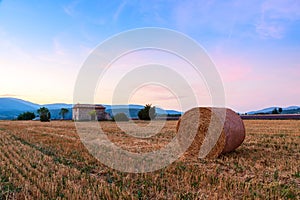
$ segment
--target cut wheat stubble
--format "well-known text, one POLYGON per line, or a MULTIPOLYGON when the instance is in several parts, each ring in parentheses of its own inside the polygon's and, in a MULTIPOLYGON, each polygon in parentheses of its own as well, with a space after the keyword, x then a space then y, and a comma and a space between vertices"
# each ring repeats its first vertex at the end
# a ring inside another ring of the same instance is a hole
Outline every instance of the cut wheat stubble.
POLYGON ((230 152, 234 150, 242 144, 245 138, 245 128, 242 119, 235 112, 230 109, 225 108, 197 107, 186 112, 180 119, 177 124, 176 130, 177 130, 179 142, 186 146, 186 141, 192 139, 191 144, 188 148, 184 154, 184 157, 191 158, 210 158, 208 159, 217 158, 221 154, 230 152), (202 150, 206 148, 207 152, 205 154, 202 150))

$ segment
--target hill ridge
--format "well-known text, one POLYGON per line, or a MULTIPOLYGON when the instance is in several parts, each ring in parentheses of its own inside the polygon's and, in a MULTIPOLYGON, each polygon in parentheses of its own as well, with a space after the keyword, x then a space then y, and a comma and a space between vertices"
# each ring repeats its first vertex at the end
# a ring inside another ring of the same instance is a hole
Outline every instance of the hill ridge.
MULTIPOLYGON (((16 119, 18 115, 24 112, 33 112, 37 115, 37 109, 41 107, 45 107, 49 109, 51 113, 51 119, 60 119, 59 113, 61 108, 66 108, 70 111, 65 115, 65 119, 72 119, 72 110, 73 104, 62 103, 44 104, 36 104, 29 101, 11 97, 2 97, 0 100, 0 120, 9 120, 16 119)), ((136 104, 121 105, 123 104, 117 105, 108 105, 102 104, 106 107, 106 111, 113 116, 113 113, 124 112, 129 116, 133 118, 137 118, 137 112, 145 106, 136 104)), ((174 110, 166 110, 161 108, 157 108, 156 110, 158 114, 182 114, 182 112, 174 110)))

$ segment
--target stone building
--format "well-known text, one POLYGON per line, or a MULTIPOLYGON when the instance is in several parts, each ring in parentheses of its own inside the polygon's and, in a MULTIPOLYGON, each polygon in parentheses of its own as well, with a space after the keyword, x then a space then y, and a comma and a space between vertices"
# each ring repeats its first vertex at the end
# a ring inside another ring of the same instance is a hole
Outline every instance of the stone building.
POLYGON ((72 119, 75 121, 81 121, 100 120, 106 120, 110 118, 108 113, 105 112, 105 107, 101 105, 97 104, 96 105, 90 104, 75 104, 73 108, 72 119))

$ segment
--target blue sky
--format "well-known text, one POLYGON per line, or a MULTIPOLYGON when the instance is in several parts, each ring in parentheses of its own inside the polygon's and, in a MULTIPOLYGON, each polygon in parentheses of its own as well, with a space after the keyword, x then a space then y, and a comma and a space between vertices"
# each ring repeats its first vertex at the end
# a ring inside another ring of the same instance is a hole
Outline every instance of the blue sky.
MULTIPOLYGON (((227 106, 241 112, 275 105, 280 106, 300 105, 300 91, 298 87, 300 83, 300 0, 261 0, 243 1, 235 0, 223 1, 217 0, 165 1, 79 1, 39 1, 1 0, 0 5, 0 93, 1 97, 10 96, 20 98, 38 103, 72 102, 74 85, 78 73, 82 64, 92 50, 107 38, 126 30, 145 27, 159 27, 171 29, 182 32, 194 39, 203 46, 216 65, 224 84, 227 106)), ((160 104, 164 107, 178 109, 176 102, 165 101, 160 104)), ((149 103, 144 99, 139 99, 135 97, 131 103, 149 103)), ((158 94, 165 91, 157 89, 158 94)))

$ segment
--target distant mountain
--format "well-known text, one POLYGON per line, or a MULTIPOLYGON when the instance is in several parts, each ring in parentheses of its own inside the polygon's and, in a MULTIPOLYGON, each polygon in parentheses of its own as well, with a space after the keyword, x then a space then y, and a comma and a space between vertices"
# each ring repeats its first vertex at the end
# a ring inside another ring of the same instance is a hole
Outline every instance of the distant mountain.
POLYGON ((300 106, 290 106, 283 109, 286 110, 290 110, 299 109, 300 107, 300 106))
POLYGON ((53 103, 55 104, 47 104, 41 105, 39 106, 43 106, 49 109, 49 110, 52 109, 50 110, 55 109, 68 108, 72 108, 73 106, 73 104, 58 103, 53 103))
MULTIPOLYGON (((20 99, 14 98, 0 98, 0 120, 7 120, 16 119, 19 114, 29 111, 37 114, 37 110, 41 107, 45 107, 49 109, 51 113, 51 119, 60 119, 61 117, 59 114, 61 108, 66 108, 70 111, 65 115, 65 119, 72 119, 72 109, 73 105, 71 104, 59 103, 39 105, 31 102, 20 99)), ((112 116, 115 114, 122 112, 128 116, 132 118, 138 118, 138 112, 145 107, 142 105, 130 104, 128 105, 103 105, 106 107, 106 111, 112 116)), ((283 108, 282 114, 300 114, 300 106, 291 106, 283 108)), ((179 115, 183 113, 175 110, 165 110, 161 108, 156 108, 157 115, 179 115)), ((253 114, 262 113, 270 114, 274 109, 280 107, 269 107, 260 110, 252 111, 248 112, 249 115, 253 114)))
POLYGON ((3 119, 1 120, 13 119, 17 117, 17 116, 25 111, 35 112, 39 107, 39 105, 30 102, 15 98, 0 98, 0 120, 3 119))
POLYGON ((20 99, 14 98, 0 98, 0 120, 7 120, 16 119, 19 114, 29 111, 30 112, 34 112, 37 116, 37 110, 41 107, 45 107, 49 109, 51 114, 51 118, 54 119, 60 119, 60 117, 59 113, 61 108, 67 108, 70 110, 69 111, 65 116, 66 119, 71 119, 72 117, 72 104, 49 104, 41 105, 20 99))
POLYGON ((21 99, 13 98, 0 98, 0 111, 17 111, 30 110, 34 110, 39 108, 39 105, 37 104, 32 103, 28 101, 25 101, 21 99))
MULTIPOLYGON (((22 100, 23 99, 11 98, 0 98, 0 120, 7 120, 16 119, 18 115, 24 112, 28 111, 33 112, 37 115, 37 110, 41 107, 45 107, 49 109, 51 114, 51 119, 60 119, 61 117, 59 114, 61 108, 66 108, 70 111, 65 115, 65 119, 72 119, 72 110, 73 104, 58 103, 41 105, 22 100)), ((122 112, 128 116, 132 118, 138 118, 138 112, 145 107, 141 105, 132 104, 127 105, 103 105, 106 107, 106 111, 112 116, 115 114, 122 112)), ((183 113, 173 110, 165 110, 160 108, 156 108, 157 115, 167 115, 165 114, 174 115, 178 115, 183 113)))
POLYGON ((300 108, 295 109, 283 110, 282 114, 300 114, 300 108))
POLYGON ((262 113, 270 113, 276 108, 278 107, 269 107, 267 108, 266 108, 259 110, 247 112, 247 114, 251 114, 262 113))
POLYGON ((66 108, 70 111, 69 112, 65 114, 64 119, 71 120, 72 118, 72 108, 62 107, 58 109, 50 109, 48 108, 51 114, 51 119, 57 119, 55 120, 60 119, 61 119, 61 115, 59 114, 61 110, 61 108, 66 108))
POLYGON ((141 105, 132 104, 124 105, 104 105, 106 104, 102 105, 106 107, 106 109, 129 109, 127 108, 132 109, 142 109, 145 107, 141 105))
MULTIPOLYGON (((291 106, 283 108, 282 107, 283 111, 282 114, 295 114, 299 113, 300 109, 300 106, 291 106)), ((247 112, 247 114, 260 114, 264 113, 267 114, 271 114, 274 109, 277 108, 277 109, 280 107, 268 107, 270 108, 265 108, 260 110, 247 112)))
MULTIPOLYGON (((138 112, 145 107, 141 105, 130 104, 128 105, 104 105, 106 108, 106 112, 110 114, 112 116, 118 113, 125 113, 128 117, 133 118, 138 118, 138 112)), ((157 115, 179 115, 183 113, 175 110, 165 110, 161 108, 157 108, 156 106, 156 111, 157 115)))
POLYGON ((166 110, 167 114, 172 115, 177 115, 181 114, 182 116, 183 112, 181 112, 174 110, 166 110))

